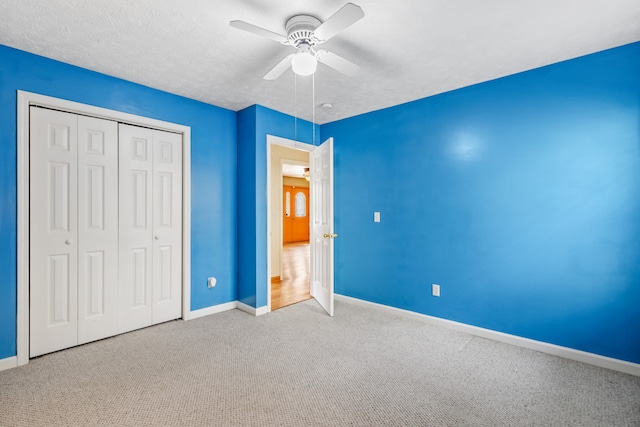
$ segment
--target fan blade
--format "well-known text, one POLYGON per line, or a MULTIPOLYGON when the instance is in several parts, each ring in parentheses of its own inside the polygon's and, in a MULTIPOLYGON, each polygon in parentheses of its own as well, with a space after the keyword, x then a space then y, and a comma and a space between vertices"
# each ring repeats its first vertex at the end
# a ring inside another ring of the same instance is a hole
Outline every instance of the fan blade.
POLYGON ((293 59, 294 54, 290 54, 282 60, 265 75, 262 79, 269 80, 274 80, 281 76, 291 65, 292 57, 293 59))
POLYGON ((288 44, 288 39, 284 36, 276 33, 243 21, 238 20, 230 21, 230 26, 264 37, 283 44, 288 44))
POLYGON ((333 37, 365 16, 364 13, 360 7, 352 3, 348 3, 339 10, 322 24, 313 32, 315 36, 321 43, 326 41, 333 37))
POLYGON ((316 59, 320 62, 348 76, 353 76, 360 68, 359 66, 338 55, 328 51, 324 50, 319 50, 316 55, 316 59))

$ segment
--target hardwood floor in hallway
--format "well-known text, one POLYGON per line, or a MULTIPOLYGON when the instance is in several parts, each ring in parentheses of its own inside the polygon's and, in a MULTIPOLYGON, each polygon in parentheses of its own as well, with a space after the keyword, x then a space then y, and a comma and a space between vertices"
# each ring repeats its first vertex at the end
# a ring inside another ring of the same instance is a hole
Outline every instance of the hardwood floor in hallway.
POLYGON ((311 298, 309 283, 309 259, 310 253, 309 242, 285 244, 283 247, 283 252, 282 281, 271 284, 271 310, 275 310, 292 304, 306 300, 311 298))

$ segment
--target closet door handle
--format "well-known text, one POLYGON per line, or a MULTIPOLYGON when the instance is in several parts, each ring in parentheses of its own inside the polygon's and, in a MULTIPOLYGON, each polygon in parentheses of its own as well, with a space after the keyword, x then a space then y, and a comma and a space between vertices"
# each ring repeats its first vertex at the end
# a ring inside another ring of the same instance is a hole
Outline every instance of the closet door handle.
POLYGON ((154 236, 155 240, 159 240, 160 238, 160 236, 158 235, 156 235, 154 236))
POLYGON ((70 245, 72 242, 72 240, 70 239, 66 239, 65 242, 66 245, 70 245))

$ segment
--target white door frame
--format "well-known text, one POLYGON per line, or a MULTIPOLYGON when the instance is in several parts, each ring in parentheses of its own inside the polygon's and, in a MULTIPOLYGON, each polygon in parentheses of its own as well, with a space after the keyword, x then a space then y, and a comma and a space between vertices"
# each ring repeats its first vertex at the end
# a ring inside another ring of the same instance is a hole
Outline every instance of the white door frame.
MULTIPOLYGON (((299 150, 310 152, 314 150, 316 146, 302 142, 283 138, 271 135, 267 135, 267 199, 267 283, 267 312, 271 312, 271 263, 272 227, 272 221, 271 190, 272 186, 271 147, 277 145, 299 150)), ((280 184, 279 188, 282 189, 282 165, 280 165, 280 184)), ((283 163, 293 164, 302 162, 290 160, 283 163)), ((282 227, 281 230, 281 235, 277 236, 282 242, 282 227)), ((282 261, 282 246, 280 246, 281 258, 282 261)), ((282 200, 280 200, 280 206, 282 206, 282 200)), ((311 204, 312 199, 309 200, 311 204)))
POLYGON ((182 317, 185 321, 191 318, 190 303, 190 291, 191 287, 190 274, 191 201, 190 180, 190 127, 103 108, 60 99, 19 90, 17 96, 17 254, 17 366, 27 364, 29 360, 29 192, 29 106, 38 106, 61 110, 73 113, 107 119, 129 124, 158 129, 183 134, 183 228, 182 317))

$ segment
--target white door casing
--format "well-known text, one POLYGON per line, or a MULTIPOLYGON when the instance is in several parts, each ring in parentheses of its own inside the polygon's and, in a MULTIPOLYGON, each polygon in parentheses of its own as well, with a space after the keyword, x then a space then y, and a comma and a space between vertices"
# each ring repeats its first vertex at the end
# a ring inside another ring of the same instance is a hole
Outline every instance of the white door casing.
POLYGON ((31 142, 30 170, 31 174, 29 194, 31 210, 30 223, 30 244, 29 263, 31 267, 30 312, 30 358, 75 345, 78 341, 77 281, 78 235, 77 204, 77 115, 32 107, 30 112, 31 142))
POLYGON ((334 316, 334 238, 338 236, 334 232, 333 201, 333 138, 329 138, 310 153, 311 193, 311 200, 310 259, 310 290, 312 295, 330 316, 334 316))

